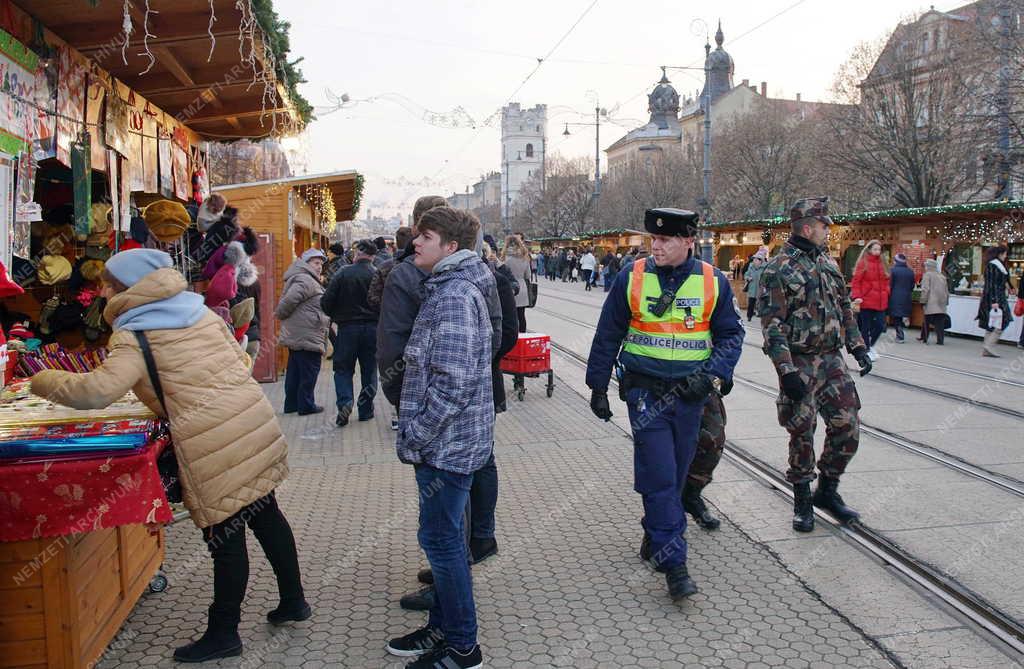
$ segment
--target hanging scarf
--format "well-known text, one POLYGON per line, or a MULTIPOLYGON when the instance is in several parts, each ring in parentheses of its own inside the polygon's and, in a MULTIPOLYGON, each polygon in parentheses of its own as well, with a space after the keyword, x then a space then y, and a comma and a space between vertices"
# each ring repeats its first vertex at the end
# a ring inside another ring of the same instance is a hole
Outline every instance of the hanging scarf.
POLYGON ((995 258, 990 261, 990 263, 996 266, 1003 274, 1008 276, 1008 272, 1002 263, 998 258, 995 258))

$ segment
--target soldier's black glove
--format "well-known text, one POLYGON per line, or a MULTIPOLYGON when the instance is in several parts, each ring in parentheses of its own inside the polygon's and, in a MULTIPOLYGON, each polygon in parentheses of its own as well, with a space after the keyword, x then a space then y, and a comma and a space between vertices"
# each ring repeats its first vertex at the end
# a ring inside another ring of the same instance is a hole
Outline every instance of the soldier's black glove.
POLYGON ((680 383, 679 397, 687 402, 696 403, 704 400, 710 395, 714 388, 711 375, 703 373, 695 373, 683 379, 680 383))
POLYGON ((734 384, 732 378, 722 381, 720 387, 719 391, 722 396, 726 396, 730 393, 733 388, 734 384))
POLYGON ((861 347, 856 349, 852 352, 860 367, 860 376, 863 377, 872 371, 872 363, 868 355, 868 352, 866 348, 861 347))
POLYGON ((609 421, 613 414, 610 407, 606 391, 593 390, 590 402, 591 409, 595 416, 604 421, 609 421))
POLYGON ((780 380, 783 393, 790 399, 795 402, 801 401, 807 395, 807 388, 805 383, 800 376, 799 372, 790 372, 783 375, 780 380))

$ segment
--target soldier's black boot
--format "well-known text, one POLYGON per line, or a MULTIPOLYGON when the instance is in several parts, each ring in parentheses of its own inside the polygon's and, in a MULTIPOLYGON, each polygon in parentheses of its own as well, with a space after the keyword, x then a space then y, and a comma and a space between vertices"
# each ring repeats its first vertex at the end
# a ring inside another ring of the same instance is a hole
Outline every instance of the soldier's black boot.
POLYGON ((671 568, 666 573, 666 580, 670 596, 673 601, 679 600, 692 595, 698 592, 698 588, 693 580, 689 575, 686 565, 684 564, 671 568))
POLYGON ((701 488, 688 482, 684 487, 682 498, 684 510, 692 516, 697 524, 704 529, 709 530, 716 530, 720 525, 720 520, 711 514, 701 496, 701 488))
POLYGON ((794 506, 793 529, 800 532, 811 532, 814 528, 814 517, 812 503, 812 495, 809 482, 800 483, 794 484, 794 506))
POLYGON ((837 491, 839 479, 825 476, 821 476, 813 498, 813 506, 829 511, 843 523, 848 523, 854 520, 859 520, 859 514, 853 509, 846 505, 837 491))

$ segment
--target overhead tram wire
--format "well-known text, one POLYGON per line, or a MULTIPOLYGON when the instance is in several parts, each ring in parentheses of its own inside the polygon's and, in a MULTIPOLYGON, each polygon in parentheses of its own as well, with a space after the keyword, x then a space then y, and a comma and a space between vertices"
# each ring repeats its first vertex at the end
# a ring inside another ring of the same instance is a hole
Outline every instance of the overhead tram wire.
MULTIPOLYGON (((508 104, 522 89, 539 70, 547 60, 570 35, 600 0, 593 0, 555 44, 542 58, 538 58, 536 66, 532 70, 506 99, 502 107, 508 104)), ((457 150, 450 159, 445 161, 434 175, 434 179, 444 172, 451 160, 457 159, 478 137, 486 123, 486 121, 478 126, 472 137, 457 150)))

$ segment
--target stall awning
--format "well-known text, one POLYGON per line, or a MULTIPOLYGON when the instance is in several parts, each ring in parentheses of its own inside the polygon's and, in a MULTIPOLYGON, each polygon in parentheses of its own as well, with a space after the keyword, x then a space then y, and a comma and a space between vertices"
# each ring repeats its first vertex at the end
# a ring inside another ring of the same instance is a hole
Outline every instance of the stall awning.
MULTIPOLYGON (((987 219, 1002 219, 1024 210, 1024 200, 1004 200, 925 207, 893 209, 830 215, 834 223, 847 225, 858 224, 888 224, 899 223, 938 224, 962 222, 974 222, 987 219)), ((788 215, 770 218, 711 223, 703 227, 718 230, 739 230, 771 228, 790 224, 788 215)))
POLYGON ((330 191, 334 206, 337 221, 350 220, 355 213, 354 209, 359 175, 354 169, 336 172, 292 177, 281 179, 216 186, 212 190, 216 192, 232 189, 264 187, 269 189, 276 188, 294 188, 304 186, 310 186, 323 185, 330 191))
POLYGON ((93 2, 86 0, 13 0, 15 4, 100 67, 207 139, 258 138, 297 124, 298 116, 275 72, 269 49, 264 49, 264 36, 246 2, 244 12, 236 7, 236 0, 149 0, 149 14, 144 0, 128 0, 133 30, 129 44, 124 45, 123 2, 93 2))

